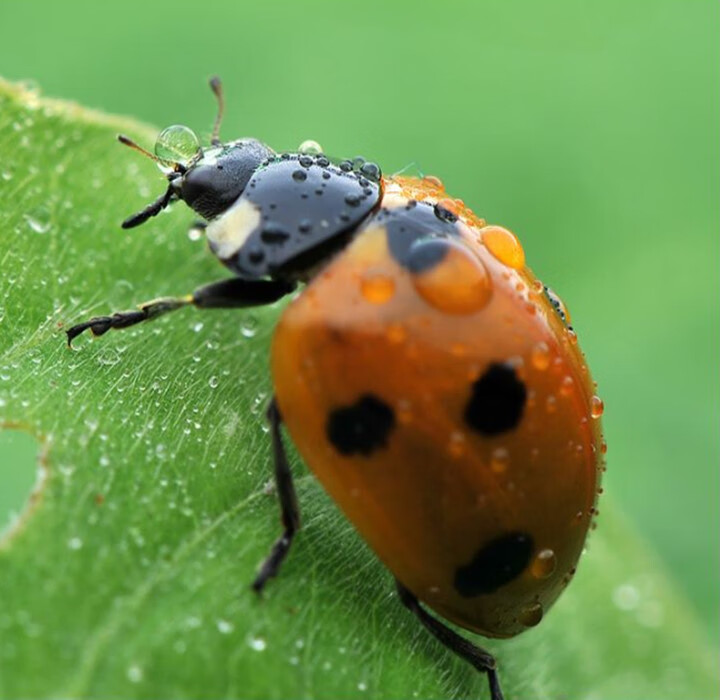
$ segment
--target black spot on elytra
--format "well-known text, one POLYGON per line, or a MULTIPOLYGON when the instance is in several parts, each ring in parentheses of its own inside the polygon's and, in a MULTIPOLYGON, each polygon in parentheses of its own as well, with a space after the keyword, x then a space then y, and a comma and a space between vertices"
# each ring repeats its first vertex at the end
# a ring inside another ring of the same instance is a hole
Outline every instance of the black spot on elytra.
POLYGON ((511 532, 500 536, 483 545, 468 564, 458 568, 455 573, 454 587, 462 597, 471 597, 491 593, 518 577, 526 568, 530 561, 533 549, 533 540, 529 534, 520 532, 511 532))
POLYGON ((378 449, 385 447, 388 441, 388 437, 395 424, 395 417, 392 409, 382 400, 371 394, 365 394, 357 402, 349 406, 338 408, 331 412, 326 423, 326 433, 331 444, 343 455, 348 456, 357 455, 368 456, 378 449))
POLYGON ((506 364, 496 363, 491 365, 481 377, 473 383, 471 396, 466 407, 464 416, 465 422, 473 429, 485 436, 493 436, 515 428, 519 423, 522 416, 527 396, 526 386, 519 380, 513 368, 506 364))

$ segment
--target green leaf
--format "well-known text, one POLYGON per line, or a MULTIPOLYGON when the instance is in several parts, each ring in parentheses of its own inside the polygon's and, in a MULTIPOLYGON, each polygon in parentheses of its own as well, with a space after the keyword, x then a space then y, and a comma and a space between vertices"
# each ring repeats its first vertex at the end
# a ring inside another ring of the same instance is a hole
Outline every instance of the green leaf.
MULTIPOLYGON (((267 488, 271 458, 262 413, 269 391, 267 348, 281 305, 250 313, 183 311, 149 325, 77 343, 77 351, 67 350, 61 326, 161 295, 185 293, 224 274, 202 244, 186 235, 192 217, 179 206, 133 232, 120 232, 119 222, 154 198, 164 186, 152 163, 112 142, 118 129, 151 146, 155 133, 142 125, 97 114, 0 83, 0 424, 35 436, 45 478, 19 521, 5 535, 0 551, 0 696, 7 698, 91 697, 186 698, 486 698, 486 680, 436 644, 397 602, 391 579, 294 455, 304 526, 283 571, 260 600, 248 589, 253 573, 279 531, 277 499, 267 488)), ((521 698, 715 698, 718 694, 716 659, 686 604, 644 544, 607 500, 576 579, 543 624, 515 640, 486 642, 498 657, 507 698, 521 698)), ((0 454, 3 484, 13 472, 34 472, 36 464, 0 454)))

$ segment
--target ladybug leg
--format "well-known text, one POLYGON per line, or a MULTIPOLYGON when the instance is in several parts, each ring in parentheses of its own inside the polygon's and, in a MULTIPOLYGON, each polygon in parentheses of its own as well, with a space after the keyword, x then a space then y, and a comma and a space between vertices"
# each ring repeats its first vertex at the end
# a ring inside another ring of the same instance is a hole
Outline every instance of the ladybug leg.
POLYGON ((68 346, 71 346, 73 339, 89 328, 95 337, 102 335, 111 329, 123 329, 155 318, 188 305, 193 305, 199 308, 236 308, 269 304, 279 299, 293 290, 295 285, 284 281, 256 280, 248 280, 240 278, 230 278, 198 288, 193 294, 180 297, 164 297, 141 304, 137 310, 117 312, 109 316, 94 317, 87 321, 73 326, 66 331, 68 346))
POLYGON ((251 586, 256 592, 260 593, 269 579, 277 575, 278 571, 288 552, 294 536, 300 525, 300 516, 296 493, 280 430, 282 419, 274 396, 268 407, 267 416, 270 423, 274 464, 274 475, 276 488, 280 499, 282 521, 284 529, 282 534, 275 542, 270 553, 261 566, 258 574, 251 586))
POLYGON ((499 683, 495 658, 484 650, 458 634, 429 614, 420 604, 417 598, 396 579, 397 590, 401 601, 418 619, 421 623, 436 639, 479 671, 487 673, 490 688, 491 700, 503 700, 503 695, 499 683))

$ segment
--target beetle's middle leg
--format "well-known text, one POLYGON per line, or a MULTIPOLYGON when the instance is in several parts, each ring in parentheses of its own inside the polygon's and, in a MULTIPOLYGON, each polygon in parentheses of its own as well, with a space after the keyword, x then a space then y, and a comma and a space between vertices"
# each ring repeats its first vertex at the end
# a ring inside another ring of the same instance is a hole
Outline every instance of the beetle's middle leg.
POLYGON ((94 317, 87 321, 73 326, 66 331, 68 346, 72 344, 73 339, 89 328, 95 337, 102 335, 111 329, 123 329, 155 318, 185 306, 193 305, 198 308, 238 308, 269 304, 292 292, 295 284, 277 280, 248 280, 240 278, 232 278, 198 288, 194 293, 179 297, 164 297, 141 304, 137 310, 116 312, 111 315, 94 317))

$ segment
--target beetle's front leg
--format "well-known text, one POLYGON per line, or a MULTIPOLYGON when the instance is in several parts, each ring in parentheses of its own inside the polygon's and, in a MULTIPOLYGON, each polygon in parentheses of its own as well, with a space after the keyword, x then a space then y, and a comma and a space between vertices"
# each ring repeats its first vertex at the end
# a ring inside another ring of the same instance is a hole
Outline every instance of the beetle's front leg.
POLYGON ((123 329, 155 318, 180 308, 191 305, 201 308, 238 308, 269 304, 281 298, 295 289, 295 283, 271 280, 248 280, 240 278, 230 278, 198 288, 194 293, 180 297, 164 297, 141 304, 136 310, 117 312, 111 315, 94 317, 87 321, 73 326, 66 331, 68 346, 71 346, 73 339, 86 330, 90 330, 94 336, 102 335, 111 329, 123 329))

